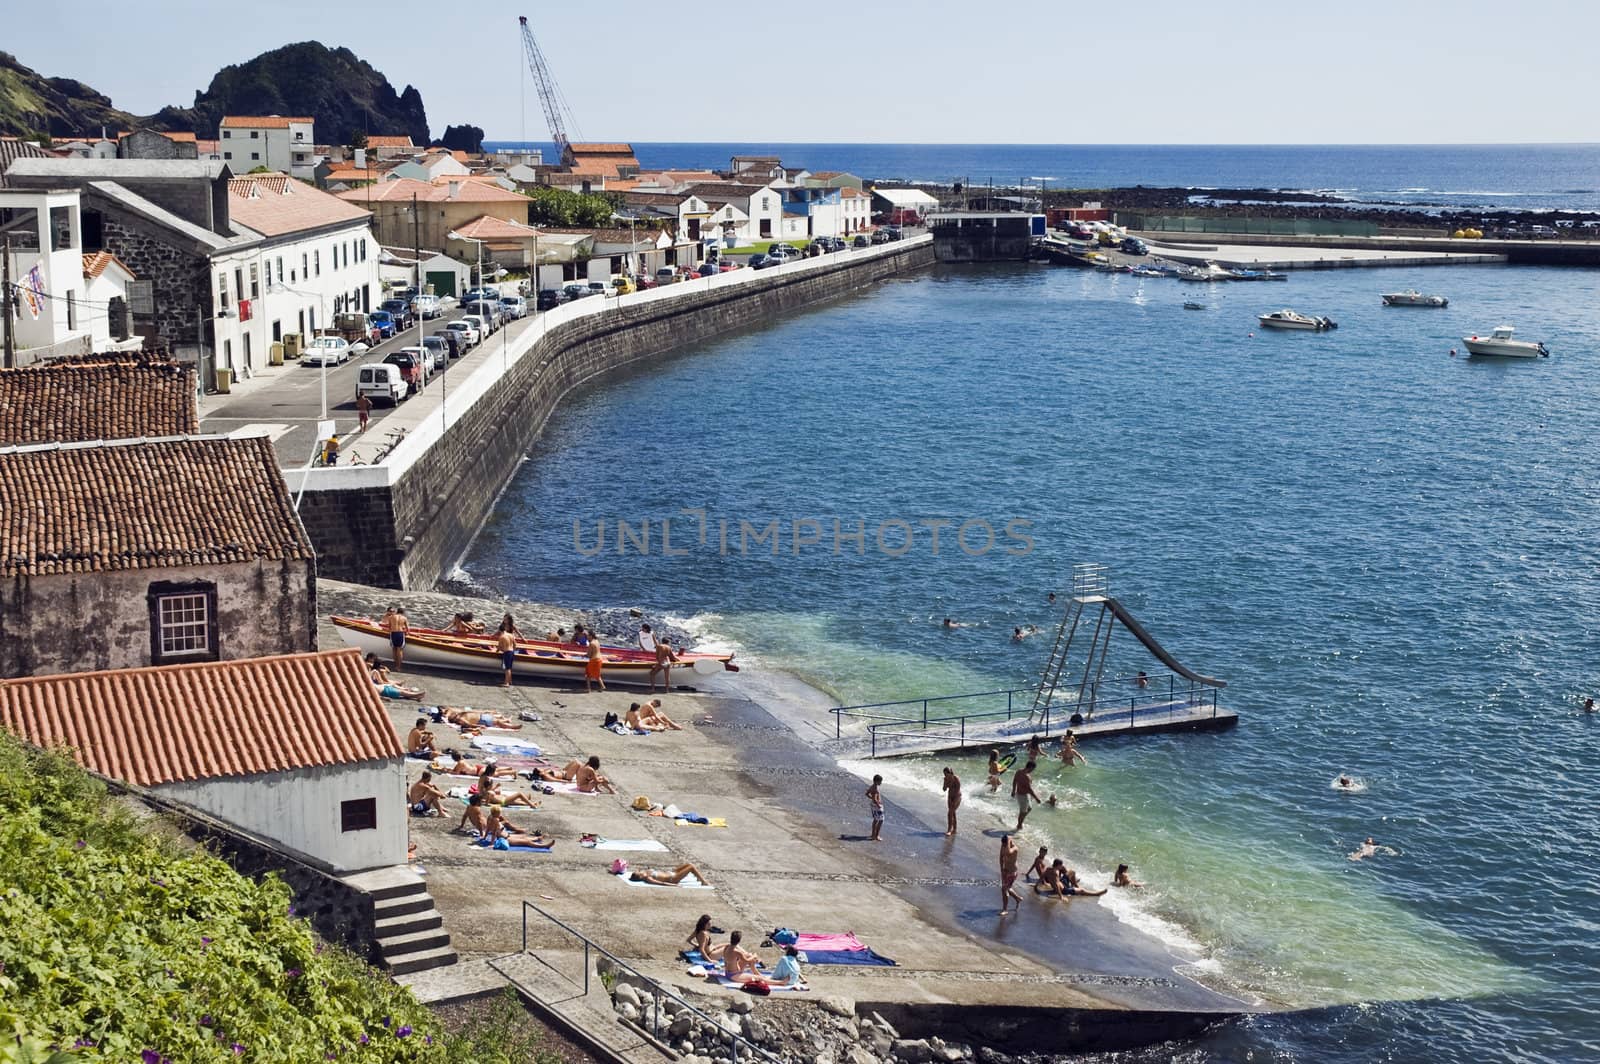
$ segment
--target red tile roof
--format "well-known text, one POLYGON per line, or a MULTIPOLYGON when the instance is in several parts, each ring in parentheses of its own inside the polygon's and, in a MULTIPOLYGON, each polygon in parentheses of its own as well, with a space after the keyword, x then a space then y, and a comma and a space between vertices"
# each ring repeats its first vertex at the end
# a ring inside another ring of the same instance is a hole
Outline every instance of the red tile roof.
POLYGON ((388 202, 403 202, 409 204, 414 193, 421 202, 511 202, 528 203, 528 196, 499 187, 491 182, 467 180, 460 177, 442 177, 436 183, 404 178, 382 182, 374 186, 349 190, 335 194, 337 198, 353 204, 388 202), (456 185, 455 195, 451 194, 451 183, 456 185))
POLYGON ((99 278, 108 267, 114 264, 132 277, 138 277, 127 265, 110 252, 104 250, 95 252, 83 254, 83 276, 91 278, 99 278))
POLYGON ((631 145, 626 143, 597 143, 569 143, 568 147, 574 155, 597 154, 624 154, 632 156, 634 151, 631 145))
POLYGON ((240 660, 59 675, 0 681, 0 726, 36 746, 68 746, 87 769, 141 786, 249 775, 399 758, 403 755, 396 734, 357 649, 240 660))
POLYGON ((315 120, 310 117, 289 117, 272 115, 274 116, 224 116, 220 122, 221 127, 246 128, 287 128, 292 123, 311 123, 315 120))
POLYGON ((351 223, 368 219, 367 212, 332 195, 279 173, 233 177, 229 182, 229 213, 231 220, 269 237, 321 228, 343 222, 351 223))
POLYGON ((530 240, 539 235, 540 230, 534 227, 485 215, 455 228, 452 232, 473 240, 530 240))
POLYGON ((24 447, 0 450, 0 577, 29 576, 314 558, 312 547, 295 512, 269 438, 190 438, 167 440, 24 447))
POLYGON ((48 363, 0 372, 0 446, 13 446, 197 434, 194 365, 171 362, 139 362, 129 361, 97 363, 48 363))
POLYGON ((367 148, 390 147, 398 147, 409 148, 414 146, 409 135, 368 135, 367 140, 367 148))

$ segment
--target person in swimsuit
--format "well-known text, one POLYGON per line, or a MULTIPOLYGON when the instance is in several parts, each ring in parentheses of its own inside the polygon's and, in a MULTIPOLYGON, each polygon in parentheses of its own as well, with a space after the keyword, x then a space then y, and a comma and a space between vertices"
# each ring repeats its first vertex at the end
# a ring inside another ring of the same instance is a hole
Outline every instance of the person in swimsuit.
POLYGON ((440 802, 446 795, 433 784, 431 772, 425 770, 418 781, 408 789, 408 799, 412 816, 443 816, 443 811, 440 802))
POLYGON ((1061 742, 1059 753, 1059 758, 1063 765, 1069 767, 1075 762, 1087 765, 1087 759, 1077 748, 1075 735, 1069 730, 1065 734, 1061 742))
POLYGON ((687 940, 690 949, 697 952, 708 962, 715 962, 720 958, 725 946, 713 943, 711 937, 712 917, 708 914, 701 914, 693 931, 687 940))
POLYGON ((521 640, 525 638, 516 624, 510 613, 505 613, 497 631, 500 632, 510 632, 516 639, 521 640))
POLYGON ((598 684, 600 691, 604 692, 606 688, 602 677, 603 661, 601 654, 601 648, 598 640, 592 640, 587 643, 587 659, 585 669, 586 692, 592 692, 594 685, 598 684))
POLYGON ((755 954, 741 947, 742 931, 735 929, 730 935, 729 941, 722 951, 722 958, 727 978, 735 982, 748 982, 758 978, 756 969, 759 959, 755 954))
POLYGON ((694 864, 685 862, 669 872, 651 868, 630 872, 631 881, 647 883, 653 885, 676 885, 691 874, 704 885, 710 885, 704 876, 694 864))
POLYGON ((1107 893, 1107 888, 1093 890, 1085 887, 1080 883, 1076 871, 1069 868, 1064 870, 1064 880, 1063 884, 1066 894, 1082 896, 1101 896, 1107 893))
POLYGON ((663 675, 662 688, 670 691, 670 672, 673 665, 679 660, 671 645, 665 640, 655 641, 654 650, 655 659, 649 674, 650 680, 650 690, 655 690, 656 686, 655 676, 658 672, 663 675))
POLYGON ((402 671, 404 649, 409 623, 403 608, 397 605, 391 605, 380 623, 389 634, 392 653, 394 671, 402 671))
POLYGON ((1048 848, 1041 845, 1033 862, 1023 878, 1030 880, 1036 876, 1041 878, 1047 867, 1048 848))
POLYGON ((478 834, 487 834, 489 822, 485 809, 486 803, 482 794, 474 794, 469 797, 467 807, 455 830, 459 832, 465 830, 470 824, 474 832, 478 834))
POLYGON ((882 775, 874 775, 871 783, 865 794, 871 805, 871 824, 870 841, 881 842, 881 832, 884 820, 884 809, 881 793, 882 775))
POLYGON ((1008 914, 1010 900, 1017 900, 1019 912, 1023 897, 1014 890, 1017 877, 1018 849, 1012 836, 1004 835, 1001 842, 1000 857, 1000 868, 1002 899, 1002 908, 1000 916, 1008 914))
POLYGON ((1059 898, 1066 898, 1067 892, 1066 870, 1062 859, 1056 858, 1048 868, 1044 869, 1038 881, 1034 884, 1033 889, 1036 894, 1043 895, 1053 895, 1059 898))
POLYGON ((587 793, 595 792, 615 794, 616 790, 609 780, 598 772, 601 760, 595 755, 591 755, 583 765, 578 766, 571 780, 580 792, 587 793))
POLYGON ((1000 765, 998 750, 990 750, 989 761, 987 768, 988 777, 987 782, 992 793, 997 792, 1001 782, 1001 775, 1007 770, 1000 765))
POLYGON ((653 722, 668 730, 683 730, 682 726, 666 715, 662 710, 661 700, 657 698, 640 705, 640 717, 648 724, 653 722))
POLYGON ((1349 856, 1350 861, 1359 861, 1374 855, 1378 852, 1378 847, 1373 838, 1369 836, 1356 851, 1352 852, 1349 856))
POLYGON ((502 626, 501 630, 497 633, 495 646, 500 655, 503 672, 502 687, 508 688, 512 686, 513 672, 516 656, 516 636, 502 626))
POLYGON ((1018 808, 1018 820, 1014 830, 1019 832, 1034 803, 1041 800, 1031 786, 1031 776, 1036 767, 1036 763, 1030 759, 1021 771, 1013 778, 1012 793, 1018 808))
POLYGON ((418 717, 414 726, 408 733, 406 741, 406 747, 408 755, 432 757, 436 756, 436 737, 426 726, 429 720, 425 717, 418 717))
POLYGON ((485 764, 483 773, 478 778, 477 787, 478 793, 484 796, 485 800, 493 806, 523 806, 529 808, 538 808, 540 804, 528 795, 518 791, 507 792, 502 791, 497 781, 495 763, 491 761, 485 764))
POLYGON ((957 831, 957 811, 962 801, 961 781, 958 775, 949 767, 945 767, 943 773, 942 790, 946 791, 947 801, 947 837, 954 836, 957 831))
POLYGON ((1146 672, 1140 669, 1135 679, 1135 686, 1139 689, 1148 689, 1150 685, 1150 681, 1146 672))
POLYGON ((448 628, 449 633, 460 635, 473 635, 482 634, 485 629, 484 624, 475 620, 471 612, 455 613, 448 628))
POLYGON ((1112 881, 1113 886, 1125 888, 1142 888, 1146 884, 1131 878, 1129 867, 1126 863, 1119 863, 1112 881))
POLYGON ((1038 735, 1034 735, 1029 739, 1026 749, 1026 758, 1030 761, 1037 762, 1042 759, 1043 755, 1042 739, 1038 735))
POLYGON ((639 703, 631 703, 629 709, 625 712, 623 723, 630 730, 635 732, 646 731, 661 731, 666 730, 664 725, 656 724, 653 720, 647 721, 642 714, 642 709, 639 703))
MULTIPOLYGON (((447 755, 449 759, 448 764, 436 758, 429 766, 431 770, 443 772, 450 775, 479 777, 492 768, 490 763, 478 764, 470 761, 460 751, 450 751, 447 755)), ((497 776, 504 778, 515 778, 515 769, 494 769, 497 776)))

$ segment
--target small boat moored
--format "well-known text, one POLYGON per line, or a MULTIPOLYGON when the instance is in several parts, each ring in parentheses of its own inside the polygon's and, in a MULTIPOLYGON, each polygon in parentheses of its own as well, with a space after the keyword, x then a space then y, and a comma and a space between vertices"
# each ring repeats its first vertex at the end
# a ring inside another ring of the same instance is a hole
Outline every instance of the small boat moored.
POLYGON ((1188 310, 1205 310, 1205 304, 1194 301, 1186 301, 1183 305, 1183 309, 1188 310))
POLYGON ((1323 331, 1337 328, 1337 323, 1327 317, 1316 317, 1304 315, 1287 308, 1279 311, 1259 315, 1258 320, 1262 327, 1289 330, 1323 331))
POLYGON ((1470 356, 1485 356, 1523 358, 1549 357, 1549 351, 1543 343, 1513 339, 1513 327, 1505 325, 1494 328, 1487 337, 1475 335, 1462 338, 1470 356))
POLYGON ((1382 294, 1381 299, 1384 306, 1435 307, 1441 308, 1448 306, 1449 301, 1447 297, 1441 295, 1423 294, 1414 289, 1402 292, 1382 294))

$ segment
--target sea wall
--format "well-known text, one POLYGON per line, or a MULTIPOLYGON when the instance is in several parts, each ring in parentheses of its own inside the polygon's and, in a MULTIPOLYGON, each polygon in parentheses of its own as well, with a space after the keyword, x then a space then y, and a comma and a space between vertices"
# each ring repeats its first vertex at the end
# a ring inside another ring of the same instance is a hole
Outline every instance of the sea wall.
MULTIPOLYGON (((584 300, 543 314, 514 335, 489 339, 487 354, 461 385, 453 384, 439 411, 410 412, 415 426, 380 466, 317 470, 306 476, 300 515, 316 549, 319 575, 383 587, 428 588, 463 552, 558 404, 570 393, 609 374, 676 347, 698 343, 816 303, 848 295, 884 279, 933 264, 932 241, 924 237, 857 251, 838 253, 763 271, 741 271, 621 298, 584 300)), ((288 475, 291 493, 300 489, 301 474, 288 475)), ((407 406, 430 401, 428 392, 407 406)))
POLYGON ((1354 250, 1411 251, 1475 255, 1504 255, 1508 263, 1529 265, 1600 266, 1600 241, 1554 240, 1460 239, 1391 234, 1366 237, 1340 236, 1298 236, 1216 232, 1196 233, 1139 230, 1136 234, 1153 243, 1166 242, 1191 245, 1198 243, 1259 246, 1291 246, 1354 250))

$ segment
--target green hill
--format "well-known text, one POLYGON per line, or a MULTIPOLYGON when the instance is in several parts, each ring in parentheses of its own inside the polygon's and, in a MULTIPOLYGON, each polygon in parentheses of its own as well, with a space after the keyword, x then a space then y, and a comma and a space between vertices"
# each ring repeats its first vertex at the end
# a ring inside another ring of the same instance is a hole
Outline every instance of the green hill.
POLYGON ((110 132, 132 129, 139 119, 112 106, 111 100, 78 81, 65 78, 48 78, 23 65, 10 53, 0 52, 0 134, 26 136, 46 133, 57 137, 78 133, 97 132, 102 125, 110 132))

